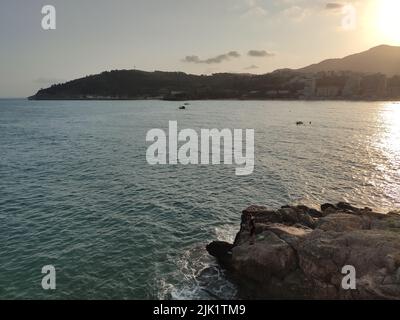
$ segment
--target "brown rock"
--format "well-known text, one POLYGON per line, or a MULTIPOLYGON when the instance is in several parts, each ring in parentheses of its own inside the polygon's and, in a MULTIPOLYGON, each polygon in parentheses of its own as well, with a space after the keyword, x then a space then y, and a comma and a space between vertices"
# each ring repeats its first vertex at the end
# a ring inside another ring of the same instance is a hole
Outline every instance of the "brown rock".
POLYGON ((326 204, 321 207, 322 212, 302 206, 293 207, 285 206, 273 212, 265 207, 253 206, 243 211, 242 226, 230 251, 232 255, 226 260, 228 245, 220 245, 224 250, 213 250, 223 256, 226 263, 235 276, 239 287, 245 298, 340 299, 400 299, 400 215, 394 213, 385 215, 374 212, 367 208, 359 209, 346 203, 334 205, 326 204), (354 266, 356 273, 356 290, 346 290, 342 288, 342 268, 349 265, 354 266), (255 217, 256 227, 256 240, 254 245, 250 245, 250 237, 246 223, 249 213, 255 217))

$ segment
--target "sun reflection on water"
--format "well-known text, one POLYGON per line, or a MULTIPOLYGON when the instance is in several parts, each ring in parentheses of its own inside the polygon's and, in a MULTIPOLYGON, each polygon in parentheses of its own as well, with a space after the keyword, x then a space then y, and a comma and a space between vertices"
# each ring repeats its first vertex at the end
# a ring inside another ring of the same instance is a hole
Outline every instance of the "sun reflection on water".
POLYGON ((390 103, 385 103, 382 108, 379 114, 378 124, 379 135, 378 133, 377 146, 381 152, 381 161, 375 164, 375 170, 380 173, 384 182, 381 186, 385 196, 392 200, 394 204, 400 204, 400 191, 397 186, 399 185, 400 181, 400 102, 392 102, 390 103))
POLYGON ((394 159, 398 160, 400 152, 400 102, 394 103, 388 103, 384 105, 382 110, 380 114, 380 124, 382 129, 381 134, 381 145, 382 149, 390 159, 394 159))
POLYGON ((399 155, 400 149, 400 102, 394 102, 385 104, 381 113, 381 119, 383 127, 383 141, 385 149, 389 152, 396 153, 392 155, 399 155))

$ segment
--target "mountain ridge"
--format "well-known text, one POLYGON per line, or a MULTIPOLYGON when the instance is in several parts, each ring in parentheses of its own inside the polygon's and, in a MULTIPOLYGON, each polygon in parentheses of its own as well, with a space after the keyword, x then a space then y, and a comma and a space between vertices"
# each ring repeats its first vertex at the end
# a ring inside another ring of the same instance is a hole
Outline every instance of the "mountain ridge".
POLYGON ((379 45, 362 52, 349 55, 342 58, 333 58, 324 60, 318 63, 294 70, 300 72, 311 73, 332 71, 336 72, 343 71, 348 71, 360 73, 381 73, 389 76, 400 75, 400 46, 379 45))

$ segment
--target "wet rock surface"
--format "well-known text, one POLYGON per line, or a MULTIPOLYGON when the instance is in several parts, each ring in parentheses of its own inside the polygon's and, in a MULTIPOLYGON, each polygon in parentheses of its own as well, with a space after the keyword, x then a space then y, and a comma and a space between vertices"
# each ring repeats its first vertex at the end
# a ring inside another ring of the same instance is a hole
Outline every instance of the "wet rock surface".
POLYGON ((214 242, 208 245, 207 249, 229 273, 238 286, 241 298, 258 299, 400 299, 400 215, 396 213, 383 214, 374 212, 368 208, 357 208, 347 203, 323 204, 320 211, 304 206, 285 206, 275 211, 261 206, 252 206, 243 211, 240 229, 233 244, 221 242, 214 242), (343 285, 344 278, 349 274, 342 270, 346 266, 353 266, 355 271, 355 289, 345 289, 343 285), (255 234, 251 235, 249 221, 253 217, 255 224, 255 234))

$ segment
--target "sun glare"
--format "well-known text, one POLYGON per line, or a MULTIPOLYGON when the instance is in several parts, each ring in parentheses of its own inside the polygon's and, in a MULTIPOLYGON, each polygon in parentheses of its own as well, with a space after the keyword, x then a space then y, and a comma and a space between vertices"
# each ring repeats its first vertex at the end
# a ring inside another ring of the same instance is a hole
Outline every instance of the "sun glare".
POLYGON ((392 43, 400 44, 400 0, 378 0, 377 3, 376 14, 377 12, 377 27, 380 34, 384 41, 392 43))

